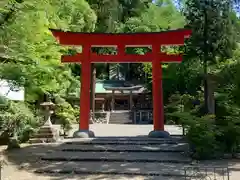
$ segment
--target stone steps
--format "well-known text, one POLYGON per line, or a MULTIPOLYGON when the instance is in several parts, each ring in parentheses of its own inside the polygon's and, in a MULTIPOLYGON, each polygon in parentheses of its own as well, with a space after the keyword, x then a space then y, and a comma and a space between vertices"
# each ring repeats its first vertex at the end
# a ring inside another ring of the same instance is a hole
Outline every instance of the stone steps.
MULTIPOLYGON (((113 136, 107 137, 106 136, 91 138, 73 138, 75 139, 69 138, 71 142, 77 141, 78 142, 85 141, 83 142, 90 141, 122 141, 145 141, 150 142, 155 141, 159 142, 160 141, 176 141, 174 142, 184 141, 184 137, 181 135, 171 135, 171 137, 167 139, 165 138, 151 138, 147 136, 134 137, 124 136, 119 136, 111 137, 113 136)), ((67 139, 66 141, 68 141, 67 139)))
POLYGON ((55 173, 68 174, 72 173, 79 174, 93 174, 120 175, 128 175, 151 176, 168 176, 183 177, 184 175, 184 168, 185 164, 157 163, 135 163, 137 162, 132 163, 122 162, 87 162, 81 163, 83 162, 70 162, 60 161, 56 163, 52 162, 51 163, 47 162, 41 162, 46 164, 47 165, 42 168, 35 171, 38 173, 55 173))
POLYGON ((130 112, 111 112, 110 117, 109 124, 133 124, 133 122, 131 118, 130 117, 130 112))
POLYGON ((56 142, 58 141, 60 137, 58 129, 53 128, 55 127, 49 126, 45 126, 45 125, 41 127, 40 128, 37 133, 33 135, 34 136, 30 138, 29 143, 47 143, 56 142))
POLYGON ((109 178, 117 175, 126 176, 124 175, 135 176, 142 176, 148 179, 153 178, 160 180, 182 180, 184 173, 184 166, 189 166, 192 162, 191 158, 187 157, 185 153, 188 149, 188 144, 183 141, 181 137, 175 137, 167 139, 154 139, 142 137, 120 137, 116 138, 101 137, 103 138, 79 139, 71 139, 63 140, 62 143, 58 143, 55 146, 55 151, 52 151, 43 155, 40 162, 44 164, 35 172, 42 173, 72 174, 85 175, 83 174, 92 175, 103 175, 109 178))
POLYGON ((184 140, 175 138, 164 139, 162 138, 154 139, 156 138, 147 138, 129 139, 128 138, 110 139, 99 138, 85 139, 77 138, 75 139, 68 139, 64 141, 65 144, 72 145, 93 145, 150 145, 169 144, 177 144, 183 142, 184 142, 184 140))
POLYGON ((167 144, 177 144, 176 142, 168 141, 170 142, 164 141, 166 142, 162 141, 163 142, 159 141, 146 142, 130 141, 106 141, 108 142, 104 141, 90 141, 86 142, 66 142, 66 144, 84 145, 88 145, 92 144, 99 145, 108 145, 106 144, 113 145, 150 145, 167 144))
MULTIPOLYGON (((95 141, 145 141, 149 142, 154 141, 160 142, 159 141, 176 141, 183 140, 183 137, 179 135, 174 136, 172 134, 170 138, 151 138, 147 136, 139 137, 131 137, 125 136, 127 137, 122 136, 118 137, 108 137, 102 136, 104 137, 87 138, 69 138, 70 140, 68 141, 72 142, 78 142, 95 141)), ((67 141, 69 140, 65 140, 67 141)))
POLYGON ((181 143, 177 144, 169 144, 149 145, 143 145, 145 146, 139 145, 113 145, 109 144, 103 145, 80 145, 68 144, 64 144, 61 146, 61 150, 64 151, 75 152, 73 151, 82 152, 141 152, 177 152, 175 153, 186 152, 184 151, 188 150, 188 144, 186 143, 181 143))
POLYGON ((143 154, 144 153, 132 152, 122 152, 118 153, 112 152, 76 152, 58 151, 45 156, 41 158, 42 160, 49 161, 82 161, 97 162, 101 161, 116 162, 147 162, 152 163, 157 162, 162 163, 160 162, 173 163, 191 163, 191 159, 186 157, 183 155, 179 153, 175 153, 169 152, 170 153, 156 152, 147 152, 143 154))

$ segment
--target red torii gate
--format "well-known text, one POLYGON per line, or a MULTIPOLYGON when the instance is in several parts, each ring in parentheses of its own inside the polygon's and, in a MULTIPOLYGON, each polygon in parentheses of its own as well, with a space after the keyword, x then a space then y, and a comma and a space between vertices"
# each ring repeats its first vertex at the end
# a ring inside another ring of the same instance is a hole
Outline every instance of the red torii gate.
POLYGON ((168 132, 164 131, 164 111, 162 87, 162 71, 161 62, 181 62, 182 58, 181 55, 168 55, 160 51, 161 45, 184 45, 184 39, 189 37, 191 34, 191 30, 181 29, 171 31, 144 33, 120 33, 116 34, 106 33, 95 33, 67 32, 51 29, 52 33, 59 41, 60 45, 77 46, 82 46, 82 53, 79 53, 73 56, 62 56, 62 62, 76 63, 77 62, 82 64, 81 81, 80 108, 80 120, 79 131, 74 133, 74 137, 94 137, 94 133, 89 130, 90 106, 90 95, 91 73, 91 63, 109 63, 150 62, 152 63, 153 93, 153 114, 154 130, 149 133, 149 137, 165 137, 170 136, 168 132), (104 55, 93 53, 91 53, 91 47, 117 47, 117 55, 104 55), (143 55, 133 54, 125 54, 125 47, 151 47, 152 51, 143 55))

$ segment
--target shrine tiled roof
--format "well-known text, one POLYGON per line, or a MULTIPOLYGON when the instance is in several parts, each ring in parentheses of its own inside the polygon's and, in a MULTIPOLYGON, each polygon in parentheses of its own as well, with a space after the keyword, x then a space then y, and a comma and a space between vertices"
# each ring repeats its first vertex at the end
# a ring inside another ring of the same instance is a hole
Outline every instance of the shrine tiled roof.
POLYGON ((134 83, 136 84, 127 83, 126 81, 116 80, 97 80, 96 84, 95 93, 112 93, 112 90, 115 90, 115 93, 129 93, 131 90, 134 93, 141 93, 146 90, 145 89, 143 85, 134 83))

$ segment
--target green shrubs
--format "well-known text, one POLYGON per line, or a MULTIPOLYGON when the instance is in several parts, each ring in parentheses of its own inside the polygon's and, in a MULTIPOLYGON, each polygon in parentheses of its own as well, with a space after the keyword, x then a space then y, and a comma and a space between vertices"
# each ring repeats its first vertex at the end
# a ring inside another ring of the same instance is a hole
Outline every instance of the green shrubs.
MULTIPOLYGON (((238 152, 240 143, 240 117, 238 114, 239 111, 231 109, 231 116, 223 116, 219 117, 211 115, 201 116, 203 117, 198 117, 190 113, 184 112, 178 112, 170 114, 179 120, 186 131, 186 137, 190 144, 192 151, 192 157, 198 159, 204 159, 219 158, 224 156, 225 153, 230 154, 234 157, 237 152, 238 152)), ((228 108, 228 115, 230 110, 228 108)))
POLYGON ((213 119, 209 116, 199 118, 195 118, 195 122, 190 124, 187 129, 187 133, 186 136, 189 141, 191 146, 193 149, 193 157, 197 159, 208 159, 220 157, 222 153, 221 144, 217 139, 217 138, 220 134, 220 133, 217 129, 216 125, 214 124, 213 119))
POLYGON ((72 107, 72 105, 68 103, 68 102, 63 99, 59 97, 57 98, 56 99, 56 107, 55 111, 56 117, 58 122, 57 123, 61 124, 62 127, 64 131, 64 136, 72 128, 71 124, 73 124, 77 122, 76 120, 79 118, 77 118, 79 115, 79 110, 72 107))
POLYGON ((190 144, 192 151, 192 156, 197 159, 207 159, 223 157, 225 153, 226 154, 230 154, 234 157, 239 150, 240 142, 240 107, 230 100, 223 94, 218 93, 216 97, 216 111, 215 115, 204 115, 203 95, 201 93, 196 97, 184 94, 185 95, 181 95, 177 93, 169 98, 169 103, 166 107, 167 116, 167 120, 173 121, 177 124, 182 126, 184 130, 184 134, 190 144), (195 103, 196 100, 199 103, 195 103))
POLYGON ((39 123, 39 119, 35 116, 29 107, 23 102, 14 102, 8 101, 5 105, 0 107, 0 138, 1 144, 5 144, 9 142, 10 137, 18 137, 18 141, 21 142, 26 142, 34 131, 35 128, 38 127, 39 123))

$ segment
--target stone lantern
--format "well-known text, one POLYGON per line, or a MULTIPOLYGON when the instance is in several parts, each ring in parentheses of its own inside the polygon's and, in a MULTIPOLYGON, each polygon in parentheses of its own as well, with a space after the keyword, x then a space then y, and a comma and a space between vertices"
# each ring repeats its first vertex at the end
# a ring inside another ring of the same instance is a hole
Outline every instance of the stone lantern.
POLYGON ((42 143, 55 142, 59 140, 59 130, 53 127, 51 120, 51 115, 52 115, 54 111, 53 111, 55 104, 51 102, 44 102, 41 104, 39 104, 43 107, 44 111, 44 118, 45 122, 43 126, 41 126, 38 132, 34 137, 35 138, 30 139, 30 142, 33 143, 42 143))
POLYGON ((43 108, 44 110, 44 115, 45 121, 44 126, 48 126, 52 127, 51 116, 52 115, 54 111, 53 111, 55 104, 51 102, 44 102, 40 104, 43 108))

